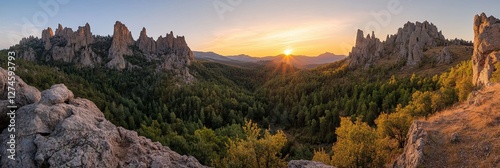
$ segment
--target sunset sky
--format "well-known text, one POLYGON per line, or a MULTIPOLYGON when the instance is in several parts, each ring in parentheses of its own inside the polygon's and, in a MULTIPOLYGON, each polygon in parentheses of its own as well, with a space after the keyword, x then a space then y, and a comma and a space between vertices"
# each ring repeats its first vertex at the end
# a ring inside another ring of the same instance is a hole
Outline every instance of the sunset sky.
POLYGON ((484 12, 488 15, 500 16, 500 2, 496 0, 472 1, 442 0, 438 1, 426 0, 379 0, 375 1, 319 0, 170 0, 154 0, 147 3, 142 1, 122 0, 99 1, 95 0, 86 1, 66 0, 41 0, 24 2, 14 1, 2 2, 0 9, 0 48, 4 49, 19 42, 22 37, 31 35, 40 36, 42 29, 48 27, 57 28, 57 24, 61 23, 64 27, 70 27, 74 30, 88 22, 94 34, 105 35, 112 35, 114 22, 119 20, 127 26, 136 40, 143 26, 148 29, 148 35, 156 38, 171 31, 176 35, 185 36, 189 46, 195 51, 211 51, 224 55, 248 54, 254 56, 266 56, 282 54, 285 49, 293 49, 293 54, 308 55, 316 55, 326 52, 330 52, 338 54, 348 54, 355 41, 356 30, 361 29, 367 32, 375 31, 376 36, 384 40, 387 35, 396 33, 398 28, 408 21, 414 22, 427 20, 435 24, 442 31, 446 38, 462 38, 468 40, 473 40, 472 24, 474 15, 484 12), (50 5, 45 7, 44 2, 50 5))

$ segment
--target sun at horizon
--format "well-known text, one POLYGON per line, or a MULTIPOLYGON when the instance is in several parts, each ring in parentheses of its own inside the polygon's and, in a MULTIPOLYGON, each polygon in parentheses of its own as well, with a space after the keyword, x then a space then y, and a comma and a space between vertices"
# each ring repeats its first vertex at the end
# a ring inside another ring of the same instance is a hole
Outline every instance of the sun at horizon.
POLYGON ((290 56, 292 54, 293 50, 291 49, 285 49, 287 50, 283 50, 285 51, 283 52, 286 56, 290 56))

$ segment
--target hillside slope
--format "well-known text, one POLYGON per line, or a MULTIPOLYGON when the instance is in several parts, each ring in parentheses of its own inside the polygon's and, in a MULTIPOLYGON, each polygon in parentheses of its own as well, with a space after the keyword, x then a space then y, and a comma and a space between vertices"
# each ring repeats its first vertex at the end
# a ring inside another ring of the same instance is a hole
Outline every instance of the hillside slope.
POLYGON ((472 58, 472 67, 473 73, 472 82, 477 87, 482 89, 472 92, 468 97, 467 101, 461 103, 449 109, 437 113, 433 116, 425 120, 416 120, 410 128, 403 154, 397 159, 393 166, 396 167, 500 167, 500 101, 498 98, 500 95, 500 83, 493 83, 498 81, 499 72, 498 69, 498 61, 500 57, 500 32, 500 20, 492 16, 487 17, 483 12, 481 15, 476 15, 474 19, 474 52, 472 58))
POLYGON ((468 100, 435 115, 426 120, 416 120, 411 127, 408 136, 408 141, 403 154, 395 163, 394 167, 500 167, 500 98, 500 84, 493 84, 473 93, 472 93, 468 100))

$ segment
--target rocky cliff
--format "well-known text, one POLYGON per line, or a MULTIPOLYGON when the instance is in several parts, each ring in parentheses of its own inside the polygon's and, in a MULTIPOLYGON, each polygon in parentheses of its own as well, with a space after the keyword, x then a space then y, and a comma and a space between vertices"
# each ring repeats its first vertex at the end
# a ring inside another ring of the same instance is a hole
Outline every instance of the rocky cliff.
MULTIPOLYGON (((94 67, 94 65, 101 62, 101 58, 96 55, 91 49, 89 45, 93 43, 94 39, 93 34, 92 36, 90 25, 87 23, 84 27, 79 27, 77 31, 73 31, 71 28, 63 27, 59 24, 54 34, 50 27, 42 31, 42 37, 41 39, 44 44, 44 54, 47 56, 40 58, 44 61, 50 62, 51 61, 58 61, 68 63, 72 63, 84 67, 94 67)), ((37 60, 33 57, 29 58, 24 58, 28 60, 35 61, 37 60)))
POLYGON ((120 70, 125 69, 126 65, 126 63, 124 57, 126 55, 132 55, 133 53, 131 48, 130 48, 134 43, 134 41, 131 33, 125 25, 118 21, 117 21, 114 26, 114 31, 112 39, 112 43, 110 48, 109 50, 109 54, 108 58, 111 59, 106 65, 107 67, 116 69, 120 70))
MULTIPOLYGON (((473 91, 469 96, 467 101, 453 106, 452 108, 439 112, 427 119, 415 121, 408 132, 406 145, 403 152, 394 163, 393 167, 397 168, 438 167, 500 167, 500 125, 500 88, 500 84, 496 83, 490 83, 490 79, 496 70, 495 65, 500 57, 500 21, 492 16, 488 17, 484 13, 474 17, 474 51, 472 59, 473 65, 473 83, 480 86, 481 90, 473 91)), ((447 55, 445 50, 442 55, 447 55)))
POLYGON ((135 46, 141 50, 148 60, 152 60, 161 62, 159 69, 173 71, 178 74, 181 74, 185 81, 190 81, 194 79, 189 73, 189 69, 187 68, 191 63, 192 60, 194 60, 194 54, 188 46, 183 36, 174 37, 173 32, 171 32, 164 37, 158 37, 156 41, 151 37, 148 37, 146 28, 142 28, 139 39, 135 42, 135 46))
POLYGON ((194 79, 192 75, 190 75, 188 67, 194 59, 192 52, 183 36, 174 36, 172 31, 164 37, 160 36, 155 40, 148 36, 145 28, 141 31, 140 36, 136 41, 133 39, 131 31, 129 31, 125 24, 117 21, 114 26, 113 36, 110 38, 93 35, 89 24, 79 27, 77 31, 72 30, 59 24, 55 32, 50 27, 42 31, 41 39, 30 37, 22 39, 20 44, 11 48, 19 53, 20 58, 31 61, 36 61, 42 63, 59 63, 72 64, 81 67, 106 67, 112 69, 120 70, 136 68, 145 68, 140 66, 142 59, 153 63, 158 71, 171 71, 188 82, 194 79), (140 61, 128 61, 131 59, 140 61))
MULTIPOLYGON (((371 36, 363 37, 363 32, 359 29, 356 38, 356 43, 349 55, 350 57, 350 67, 357 67, 361 66, 365 68, 371 66, 376 61, 382 57, 394 57, 405 62, 407 66, 415 66, 422 62, 424 55, 424 51, 437 46, 443 46, 448 42, 434 24, 433 24, 426 21, 422 23, 418 22, 414 23, 408 22, 403 27, 398 30, 397 34, 387 36, 386 40, 382 42, 377 38, 373 32, 371 36)), ((443 59, 438 57, 438 60, 443 59)))
POLYGON ((437 167, 500 167, 500 130, 500 101, 498 98, 500 95, 500 84, 496 83, 484 87, 480 90, 472 93, 467 101, 456 105, 452 108, 439 112, 435 115, 430 117, 426 120, 421 120, 415 121, 408 132, 407 139, 403 154, 394 163, 393 167, 398 168, 437 167))
MULTIPOLYGON (((80 98, 75 98, 72 92, 63 84, 55 85, 41 93, 37 89, 26 84, 21 79, 17 78, 16 89, 16 101, 19 108, 16 113, 16 161, 7 158, 10 153, 6 149, 10 147, 5 143, 0 143, 0 167, 16 167, 21 168, 44 167, 205 167, 194 158, 190 156, 183 156, 176 153, 158 143, 137 135, 137 133, 114 125, 105 119, 103 114, 92 101, 80 98)), ((2 104, 0 111, 0 121, 8 120, 6 105, 7 103, 5 90, 7 78, 6 71, 0 68, 0 104, 2 104)), ((10 134, 7 129, 6 121, 1 124, 0 130, 4 130, 0 135, 0 142, 8 142, 10 134)))
POLYGON ((376 59, 380 58, 383 53, 384 48, 381 42, 378 38, 376 38, 374 33, 373 31, 371 36, 369 35, 365 38, 362 30, 358 30, 356 39, 356 43, 354 47, 352 49, 351 53, 349 54, 351 62, 350 63, 350 67, 363 66, 366 68, 370 66, 376 59))
POLYGON ((409 132, 407 136, 407 140, 402 156, 401 154, 395 162, 394 165, 395 168, 416 168, 423 164, 423 160, 424 155, 423 152, 423 148, 426 142, 428 142, 427 132, 423 129, 423 124, 425 124, 424 122, 418 121, 414 121, 410 128, 409 132))
POLYGON ((400 58, 406 60, 406 65, 414 66, 421 62, 423 57, 423 51, 436 46, 440 45, 444 45, 445 39, 441 32, 437 28, 434 24, 433 24, 426 21, 422 23, 418 22, 414 23, 407 22, 404 27, 399 29, 397 34, 393 36, 386 40, 388 44, 392 44, 396 46, 396 51, 398 51, 400 58))
POLYGON ((492 75, 500 66, 495 67, 495 64, 499 64, 500 54, 500 20, 492 16, 488 17, 483 13, 480 15, 476 15, 474 18, 474 23, 473 27, 474 31, 474 49, 472 58, 473 66, 473 83, 478 86, 488 84, 492 75))

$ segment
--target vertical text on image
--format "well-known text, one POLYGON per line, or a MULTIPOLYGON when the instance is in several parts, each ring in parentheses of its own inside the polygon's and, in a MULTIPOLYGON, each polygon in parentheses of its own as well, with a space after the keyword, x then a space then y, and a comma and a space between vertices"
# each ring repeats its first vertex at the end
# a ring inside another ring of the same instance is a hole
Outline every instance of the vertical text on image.
POLYGON ((16 83, 15 72, 16 68, 16 64, 14 63, 16 54, 14 53, 16 52, 8 52, 7 71, 8 71, 7 92, 9 104, 8 103, 7 107, 10 111, 6 114, 8 115, 10 119, 8 127, 9 137, 8 136, 7 146, 8 158, 12 160, 15 160, 16 152, 16 137, 15 133, 16 131, 15 127, 16 121, 16 110, 17 108, 15 100, 16 96, 16 88, 15 90, 16 83))

